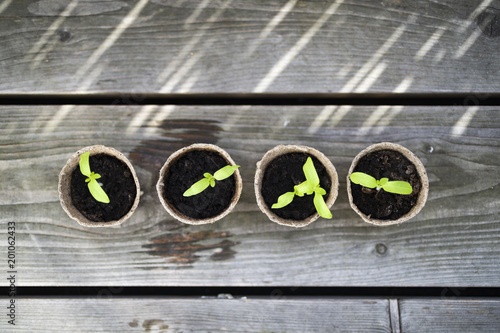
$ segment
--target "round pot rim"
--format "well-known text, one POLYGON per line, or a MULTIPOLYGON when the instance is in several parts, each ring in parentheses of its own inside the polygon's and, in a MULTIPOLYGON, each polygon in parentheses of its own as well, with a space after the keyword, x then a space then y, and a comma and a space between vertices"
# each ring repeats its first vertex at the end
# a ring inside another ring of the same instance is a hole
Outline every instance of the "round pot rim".
POLYGON ((351 207, 365 222, 380 226, 385 226, 397 224, 400 224, 409 220, 418 214, 425 205, 428 196, 429 184, 427 173, 424 166, 420 160, 415 154, 405 147, 396 143, 386 142, 380 142, 382 143, 373 144, 359 152, 352 162, 347 175, 347 189, 349 202, 351 207), (358 207, 354 204, 352 194, 350 176, 360 159, 367 154, 381 150, 391 150, 399 152, 415 165, 421 181, 421 189, 415 205, 408 213, 395 220, 384 220, 372 218, 361 212, 358 207))
POLYGON ((217 152, 231 165, 236 165, 236 164, 227 152, 218 146, 212 144, 196 143, 178 150, 170 155, 160 170, 159 177, 156 187, 158 196, 163 207, 170 215, 179 221, 188 224, 197 225, 213 223, 221 219, 230 213, 234 208, 239 200, 242 189, 242 180, 239 168, 235 170, 234 174, 235 178, 235 192, 228 207, 222 212, 215 216, 203 219, 196 219, 188 216, 180 212, 169 202, 163 197, 164 183, 164 178, 170 166, 182 156, 187 153, 194 150, 208 150, 217 152))
POLYGON ((120 225, 122 223, 132 216, 138 205, 140 200, 140 185, 134 168, 128 159, 119 151, 111 147, 107 147, 102 145, 94 145, 82 148, 73 154, 62 169, 59 175, 59 182, 58 187, 60 203, 63 209, 69 217, 76 221, 81 225, 88 227, 108 227, 120 225), (133 177, 136 188, 136 197, 130 210, 122 217, 120 219, 106 222, 100 222, 92 221, 85 217, 73 204, 71 200, 70 191, 72 173, 79 165, 80 156, 89 151, 91 156, 99 154, 104 154, 112 156, 118 159, 127 165, 133 177))
POLYGON ((317 212, 302 220, 285 219, 278 216, 270 209, 264 201, 261 192, 263 176, 266 168, 270 162, 279 156, 295 152, 303 153, 311 155, 317 158, 323 165, 326 169, 331 179, 330 192, 325 202, 329 210, 332 207, 338 195, 338 185, 339 187, 338 176, 335 167, 327 157, 323 153, 316 149, 311 147, 300 145, 278 145, 265 153, 261 160, 257 162, 257 168, 254 180, 254 188, 258 206, 263 213, 265 213, 270 220, 281 225, 296 227, 304 227, 315 221, 320 217, 317 212))

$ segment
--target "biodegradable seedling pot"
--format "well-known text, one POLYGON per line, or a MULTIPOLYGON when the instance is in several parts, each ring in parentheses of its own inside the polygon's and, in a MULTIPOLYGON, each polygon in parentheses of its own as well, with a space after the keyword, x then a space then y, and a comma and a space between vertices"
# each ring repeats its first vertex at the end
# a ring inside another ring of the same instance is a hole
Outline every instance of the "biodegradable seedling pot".
POLYGON ((271 208, 280 195, 294 190, 294 186, 306 180, 302 168, 308 157, 312 158, 320 180, 320 186, 328 192, 323 197, 329 210, 334 203, 338 194, 338 177, 334 166, 326 156, 314 148, 297 145, 279 145, 268 151, 258 163, 254 181, 254 188, 258 206, 268 217, 272 221, 282 225, 297 227, 305 227, 320 217, 315 208, 313 202, 314 195, 295 196, 292 202, 285 207, 277 209, 271 208))
POLYGON ((188 197, 182 195, 192 185, 204 177, 204 173, 214 174, 218 170, 227 165, 236 165, 227 152, 217 146, 210 144, 194 144, 177 151, 170 156, 161 169, 159 179, 157 183, 157 192, 162 205, 171 216, 184 223, 196 225, 211 223, 221 219, 232 211, 240 198, 242 187, 242 180, 238 168, 229 178, 216 182, 214 187, 210 186, 201 193, 188 197))
POLYGON ((140 186, 134 168, 126 157, 116 149, 99 145, 94 145, 82 149, 76 152, 68 161, 61 171, 59 177, 59 196, 61 205, 68 216, 84 226, 91 227, 107 227, 119 225, 129 218, 138 206, 140 195, 140 186), (100 203, 92 197, 85 181, 87 177, 81 174, 79 164, 80 156, 87 152, 91 153, 89 159, 91 170, 102 176, 98 181, 102 183, 102 187, 109 197, 110 203, 100 203))
POLYGON ((353 210, 366 222, 382 226, 402 223, 417 215, 426 203, 429 187, 427 173, 421 161, 409 150, 398 144, 383 142, 368 147, 360 152, 353 160, 347 176, 347 186, 349 202, 353 210), (383 190, 370 189, 351 182, 350 175, 354 172, 363 172, 372 176, 378 180, 385 177, 392 181, 406 181, 412 185, 413 192, 408 195, 390 193, 383 190))

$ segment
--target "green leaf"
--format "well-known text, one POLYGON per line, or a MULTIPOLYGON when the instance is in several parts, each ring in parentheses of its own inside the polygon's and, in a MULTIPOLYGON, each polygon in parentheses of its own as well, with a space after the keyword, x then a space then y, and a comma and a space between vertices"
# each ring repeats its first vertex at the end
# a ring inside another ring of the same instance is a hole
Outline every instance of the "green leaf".
POLYGON ((320 187, 318 187, 315 191, 320 194, 323 195, 327 194, 326 193, 326 190, 320 187))
POLYGON ((387 178, 384 178, 380 179, 378 182, 377 180, 378 186, 382 187, 389 182, 389 179, 387 178))
POLYGON ((406 195, 412 193, 412 189, 411 185, 407 182, 403 181, 389 181, 382 187, 385 191, 393 193, 406 195))
POLYGON ((314 197, 314 201, 313 201, 317 211, 320 216, 327 219, 331 219, 332 215, 325 202, 322 195, 321 196, 320 191, 316 191, 314 197))
POLYGON ((88 151, 80 156, 79 164, 81 173, 86 176, 89 177, 90 177, 91 173, 89 162, 89 158, 90 154, 88 151))
POLYGON ((297 195, 302 196, 305 194, 312 194, 314 191, 315 186, 308 181, 307 180, 302 183, 294 187, 295 190, 297 195))
POLYGON ((210 185, 211 187, 215 187, 215 178, 211 178, 209 179, 210 185))
POLYGON ((313 187, 313 188, 317 185, 319 184, 319 178, 315 168, 312 160, 311 157, 308 157, 306 162, 303 167, 303 170, 305 175, 308 182, 310 182, 313 187))
POLYGON ((107 195, 96 180, 92 178, 88 184, 88 187, 91 194, 97 201, 105 203, 109 203, 110 201, 107 195))
POLYGON ((350 179, 353 183, 361 185, 365 187, 372 188, 373 188, 377 187, 377 182, 375 178, 367 174, 360 172, 355 172, 350 175, 350 179))
POLYGON ((295 194, 294 192, 287 192, 279 197, 277 203, 273 204, 271 208, 273 209, 277 209, 282 208, 286 206, 292 202, 295 194))
POLYGON ((209 185, 210 184, 210 180, 208 178, 204 178, 199 181, 195 183, 187 190, 183 193, 183 196, 187 197, 195 195, 200 193, 206 189, 209 185))
POLYGON ((204 173, 204 177, 209 179, 213 178, 211 174, 209 173, 204 173))
POLYGON ((304 192, 300 192, 298 186, 300 185, 295 185, 294 188, 294 194, 300 197, 303 197, 305 193, 304 192))
POLYGON ((214 178, 217 180, 223 180, 231 176, 235 171, 237 169, 241 166, 237 165, 233 165, 235 166, 229 165, 226 166, 220 169, 214 173, 214 178))

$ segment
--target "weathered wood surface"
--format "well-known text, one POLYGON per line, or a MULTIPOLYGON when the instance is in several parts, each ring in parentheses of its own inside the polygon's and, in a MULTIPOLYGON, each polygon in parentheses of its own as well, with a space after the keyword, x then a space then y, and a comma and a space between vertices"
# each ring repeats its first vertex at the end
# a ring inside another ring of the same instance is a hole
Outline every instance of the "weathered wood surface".
POLYGON ((431 299, 426 299, 418 299, 400 300, 401 331, 410 333, 415 332, 490 332, 495 333, 499 331, 500 325, 500 303, 499 299, 487 300, 464 299, 460 300, 449 299, 445 300, 431 299))
POLYGON ((64 298, 16 298, 17 313, 15 326, 9 325, 5 319, 0 322, 2 332, 32 331, 55 332, 217 332, 403 332, 497 332, 500 325, 500 299, 473 299, 461 300, 428 298, 422 299, 365 299, 313 298, 309 299, 291 298, 281 299, 277 298, 259 299, 246 298, 230 299, 208 298, 203 299, 187 298, 120 298, 119 293, 111 293, 107 288, 94 297, 72 299, 64 298), (389 301, 399 305, 399 315, 396 308, 396 321, 391 318, 389 301))
POLYGON ((222 107, 115 107, 51 106, 37 107, 5 106, 0 108, 0 229, 5 230, 8 221, 16 221, 18 286, 135 286, 280 286, 440 286, 444 287, 499 286, 500 261, 500 107, 494 107, 222 107), (269 221, 256 205, 253 184, 256 163, 266 151, 278 144, 302 144, 317 148, 330 158, 338 171, 340 182, 339 196, 333 207, 333 220, 320 219, 302 230, 281 226, 269 221), (228 151, 240 167, 244 182, 242 196, 235 210, 222 220, 212 225, 190 226, 175 222, 161 207, 154 187, 160 167, 172 151, 195 142, 215 143, 228 151), (430 181, 429 200, 419 216, 399 226, 377 227, 363 222, 348 205, 345 180, 350 163, 357 153, 373 142, 390 141, 402 144, 418 155, 427 169, 430 181), (57 176, 66 161, 77 149, 93 144, 113 146, 126 154, 136 168, 143 193, 139 206, 133 217, 118 228, 85 229, 67 217, 60 206, 57 191, 57 176))
POLYGON ((232 299, 203 299, 113 298, 109 299, 96 297, 91 298, 67 299, 63 298, 45 299, 17 299, 18 313, 15 328, 7 324, 6 320, 0 320, 0 331, 5 332, 121 332, 249 332, 392 332, 388 312, 388 301, 383 299, 232 299))
POLYGON ((121 1, 65 0, 16 1, 4 0, 0 4, 0 92, 140 91, 145 92, 330 92, 401 91, 421 92, 452 91, 499 92, 500 54, 499 0, 429 0, 407 1, 386 0, 375 2, 365 0, 309 1, 289 0, 255 1, 232 0, 180 1, 158 0, 121 1))

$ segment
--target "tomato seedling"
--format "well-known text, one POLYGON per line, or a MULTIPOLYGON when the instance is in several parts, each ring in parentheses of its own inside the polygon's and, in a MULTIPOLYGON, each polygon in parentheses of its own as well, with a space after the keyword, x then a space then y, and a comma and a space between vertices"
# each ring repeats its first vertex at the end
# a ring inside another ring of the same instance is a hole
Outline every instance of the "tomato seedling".
POLYGON ((298 185, 294 186, 294 191, 285 193, 279 197, 277 203, 273 204, 271 208, 276 209, 283 208, 292 202, 295 195, 301 197, 306 194, 311 195, 314 193, 313 203, 319 215, 324 218, 331 219, 332 215, 323 198, 327 191, 319 186, 320 181, 312 160, 309 156, 303 167, 303 172, 307 180, 298 185))
POLYGON ((91 194, 97 201, 104 203, 109 203, 110 201, 107 195, 100 185, 96 180, 102 177, 98 173, 91 172, 90 168, 89 159, 90 153, 86 152, 80 156, 79 167, 80 165, 80 170, 83 175, 89 177, 84 181, 88 183, 88 187, 91 194))
POLYGON ((378 180, 371 176, 365 173, 359 172, 355 172, 350 175, 350 179, 353 183, 361 185, 368 188, 374 188, 378 191, 382 189, 387 192, 398 194, 407 195, 412 193, 412 186, 408 182, 404 181, 391 181, 387 178, 383 178, 378 180))
POLYGON ((215 180, 220 181, 225 179, 231 176, 236 170, 236 169, 240 167, 239 165, 228 165, 215 172, 213 176, 209 173, 204 173, 204 178, 200 180, 195 183, 187 190, 183 194, 184 197, 192 196, 200 193, 204 191, 209 185, 214 188, 215 184, 215 180))

